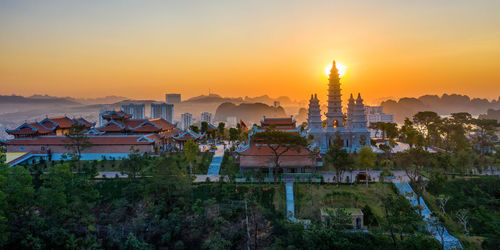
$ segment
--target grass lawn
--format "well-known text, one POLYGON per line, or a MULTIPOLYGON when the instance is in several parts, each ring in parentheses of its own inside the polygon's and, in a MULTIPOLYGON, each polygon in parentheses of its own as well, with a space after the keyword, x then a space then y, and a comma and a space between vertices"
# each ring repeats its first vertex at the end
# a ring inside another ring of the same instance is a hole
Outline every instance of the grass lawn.
POLYGON ((358 208, 362 209, 367 205, 380 223, 383 219, 382 198, 388 195, 396 195, 391 185, 393 184, 372 183, 367 188, 365 184, 343 185, 330 184, 324 185, 297 183, 294 185, 295 203, 296 217, 302 219, 320 220, 320 209, 329 207, 340 208, 358 208))
MULTIPOLYGON (((193 163, 194 168, 193 171, 194 174, 207 174, 208 168, 211 162, 213 156, 213 152, 208 152, 204 153, 199 153, 197 157, 193 163)), ((108 160, 90 161, 82 161, 83 163, 92 164, 96 164, 97 171, 120 171, 120 165, 123 160, 118 160, 110 159, 112 160, 106 159, 108 160)), ((179 162, 179 164, 185 165, 186 169, 189 169, 188 163, 185 160, 184 153, 170 153, 163 156, 158 157, 165 157, 172 158, 179 162)))

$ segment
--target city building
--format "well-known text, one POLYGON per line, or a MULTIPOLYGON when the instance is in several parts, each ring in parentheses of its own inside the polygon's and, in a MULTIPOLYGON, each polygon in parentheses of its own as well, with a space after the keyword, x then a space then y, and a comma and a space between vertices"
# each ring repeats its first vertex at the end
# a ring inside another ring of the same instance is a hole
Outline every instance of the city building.
POLYGON ((185 113, 181 115, 181 129, 184 130, 188 130, 193 123, 193 117, 191 113, 185 113))
POLYGON ((236 127, 238 122, 237 117, 233 116, 228 116, 226 119, 227 124, 226 122, 227 127, 236 127))
POLYGON ((130 114, 132 119, 145 119, 145 104, 137 104, 129 103, 131 104, 123 105, 121 110, 128 114, 130 114))
POLYGON ((169 104, 176 104, 181 103, 181 94, 166 94, 165 97, 166 103, 169 104))
POLYGON ((312 95, 309 102, 307 134, 314 136, 314 141, 313 146, 319 148, 321 153, 326 153, 331 145, 337 140, 340 144, 350 152, 357 152, 361 147, 370 145, 370 133, 367 128, 367 123, 363 100, 359 93, 355 100, 351 94, 348 102, 347 113, 346 117, 342 110, 342 103, 340 83, 340 79, 336 65, 334 60, 333 65, 331 70, 329 79, 328 100, 326 118, 326 126, 323 128, 323 122, 321 118, 321 111, 318 98, 316 94, 312 95))
POLYGON ((204 113, 201 113, 200 121, 202 122, 206 122, 210 124, 212 123, 213 116, 212 113, 206 112, 202 112, 204 113))
POLYGON ((153 119, 160 118, 165 120, 169 122, 169 123, 173 123, 174 121, 174 106, 173 104, 161 103, 151 103, 151 118, 153 119))
MULTIPOLYGON (((275 156, 274 151, 265 144, 254 139, 254 135, 267 129, 271 128, 291 133, 297 133, 304 137, 307 134, 301 133, 301 128, 296 126, 296 122, 292 117, 284 118, 268 118, 264 117, 259 128, 256 126, 250 131, 248 141, 246 145, 240 145, 236 150, 238 156, 237 159, 240 164, 240 172, 245 172, 259 170, 266 174, 272 176, 274 168, 273 160, 275 156)), ((313 153, 307 148, 301 148, 297 150, 289 150, 283 153, 280 157, 280 171, 284 173, 308 173, 315 172, 317 165, 317 160, 315 157, 311 157, 313 153)))
MULTIPOLYGON (((383 113, 383 107, 381 106, 365 106, 365 112, 367 119, 367 124, 368 128, 369 128, 371 123, 381 122, 390 123, 394 123, 394 116, 393 114, 389 114, 383 113)), ((377 131, 373 129, 369 129, 370 132, 371 133, 371 137, 375 137, 377 131)))

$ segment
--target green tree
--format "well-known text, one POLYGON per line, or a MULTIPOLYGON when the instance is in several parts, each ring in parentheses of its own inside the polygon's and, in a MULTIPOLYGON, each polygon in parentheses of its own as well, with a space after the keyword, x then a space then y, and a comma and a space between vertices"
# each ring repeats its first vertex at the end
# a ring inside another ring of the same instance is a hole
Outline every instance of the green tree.
POLYGON ((396 233, 402 242, 405 234, 413 233, 417 230, 418 226, 422 224, 420 218, 411 205, 403 196, 395 195, 390 195, 382 199, 383 203, 384 213, 385 220, 383 220, 382 228, 388 231, 391 237, 394 246, 397 247, 397 242, 396 233))
POLYGON ((130 154, 129 152, 128 158, 122 160, 120 167, 121 172, 127 175, 130 180, 135 180, 147 166, 147 159, 140 152, 140 151, 132 146, 130 149, 130 154))
POLYGON ((414 128, 413 126, 413 122, 412 122, 407 118, 406 118, 403 125, 400 130, 400 139, 404 142, 409 144, 410 148, 412 148, 415 146, 420 147, 424 146, 424 138, 421 133, 414 128))
POLYGON ((366 185, 368 188, 368 169, 371 169, 375 164, 376 159, 376 155, 369 146, 365 146, 360 149, 358 156, 358 164, 360 167, 365 169, 366 173, 366 185))
POLYGON ((416 195, 418 207, 419 215, 421 215, 422 208, 421 203, 421 198, 425 190, 426 183, 423 177, 424 166, 430 164, 431 158, 430 153, 420 148, 413 148, 401 153, 398 153, 396 161, 397 161, 399 166, 403 168, 416 195))
POLYGON ((425 111, 416 113, 413 117, 413 121, 420 133, 421 134, 425 135, 425 146, 436 145, 439 139, 440 139, 438 131, 439 126, 441 122, 440 116, 436 113, 432 111, 425 111))
POLYGON ((234 128, 230 128, 229 131, 229 141, 232 142, 233 142, 239 139, 240 134, 238 130, 239 129, 234 128))
POLYGON ((325 163, 328 168, 332 167, 335 170, 338 184, 342 182, 344 172, 349 169, 353 166, 354 162, 352 155, 347 152, 346 149, 342 148, 338 142, 335 142, 333 146, 329 150, 325 156, 325 163))
POLYGON ((201 133, 207 133, 209 126, 208 122, 203 121, 202 123, 201 121, 201 127, 200 129, 201 133))
POLYGON ((225 124, 226 123, 221 122, 218 125, 217 129, 218 133, 219 140, 220 139, 224 138, 225 124))
POLYGON ((70 149, 74 155, 75 153, 75 160, 80 160, 82 151, 83 151, 88 148, 92 147, 92 145, 89 141, 88 136, 84 133, 86 132, 86 128, 82 125, 76 123, 71 126, 67 135, 66 136, 67 140, 69 144, 65 146, 69 151, 70 149))
POLYGON ((192 125, 188 128, 190 128, 190 130, 196 133, 199 133, 199 129, 198 126, 194 125, 192 125))
POLYGON ((186 161, 187 161, 189 165, 189 170, 191 176, 193 173, 193 162, 196 158, 199 152, 199 144, 192 140, 189 140, 184 143, 183 149, 186 161))
POLYGON ((308 145, 307 139, 303 137, 296 133, 291 133, 270 128, 262 132, 256 133, 254 136, 255 141, 257 141, 262 145, 270 149, 273 155, 272 161, 274 166, 274 179, 276 182, 276 176, 280 169, 280 158, 287 152, 291 150, 295 151, 300 152, 300 150, 308 150, 304 148, 308 145))

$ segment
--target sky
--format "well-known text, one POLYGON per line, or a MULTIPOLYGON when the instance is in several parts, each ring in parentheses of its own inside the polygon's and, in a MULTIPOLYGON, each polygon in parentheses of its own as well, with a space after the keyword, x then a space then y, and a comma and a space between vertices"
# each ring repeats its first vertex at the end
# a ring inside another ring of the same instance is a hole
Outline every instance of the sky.
POLYGON ((183 99, 210 92, 230 97, 268 95, 275 97, 286 95, 296 100, 306 100, 313 93, 317 93, 321 101, 326 101, 327 83, 324 69, 333 59, 346 66, 346 72, 342 78, 343 96, 360 92, 367 102, 374 104, 383 99, 430 94, 456 93, 496 100, 500 95, 500 0, 431 0, 410 1, 392 0, 366 1, 295 1, 291 0, 217 1, 133 1, 129 0, 43 1, 18 1, 2 0, 0 4, 0 94, 13 94, 22 95, 45 94, 57 96, 96 97, 115 95, 141 99, 163 99, 164 93, 182 93, 183 99))

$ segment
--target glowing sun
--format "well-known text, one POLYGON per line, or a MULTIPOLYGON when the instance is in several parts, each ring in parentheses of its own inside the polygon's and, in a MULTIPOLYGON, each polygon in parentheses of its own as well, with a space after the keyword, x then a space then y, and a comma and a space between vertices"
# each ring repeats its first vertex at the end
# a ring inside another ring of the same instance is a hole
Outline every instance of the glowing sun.
MULTIPOLYGON (((341 77, 345 75, 347 68, 345 65, 337 61, 336 62, 336 66, 338 70, 339 76, 341 77)), ((331 63, 329 63, 329 64, 325 66, 324 71, 325 76, 329 77, 328 76, 330 75, 330 71, 331 69, 333 64, 331 63)))

